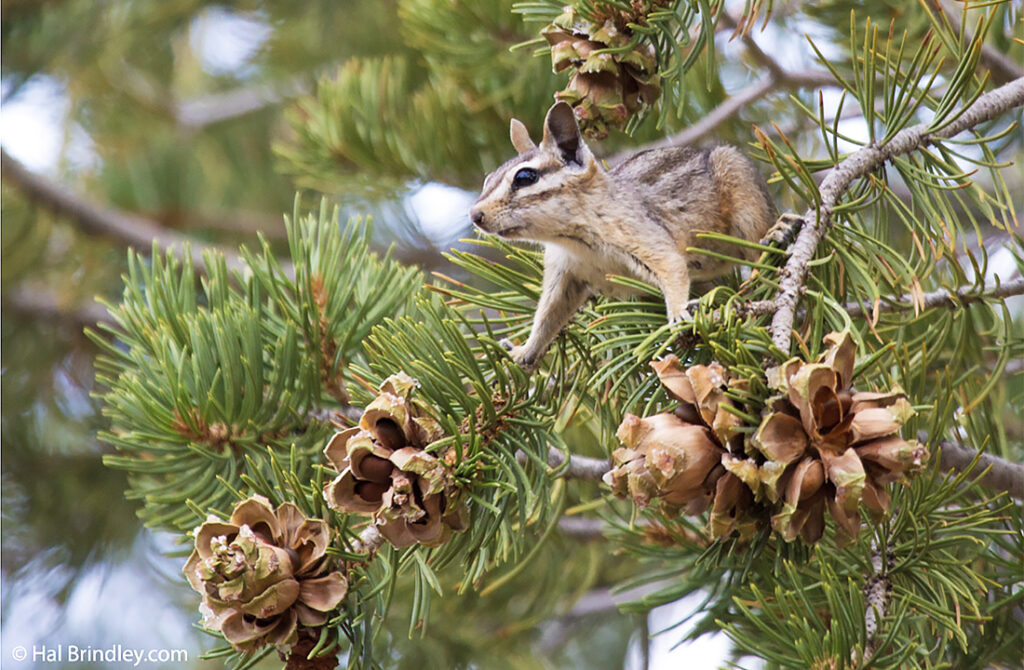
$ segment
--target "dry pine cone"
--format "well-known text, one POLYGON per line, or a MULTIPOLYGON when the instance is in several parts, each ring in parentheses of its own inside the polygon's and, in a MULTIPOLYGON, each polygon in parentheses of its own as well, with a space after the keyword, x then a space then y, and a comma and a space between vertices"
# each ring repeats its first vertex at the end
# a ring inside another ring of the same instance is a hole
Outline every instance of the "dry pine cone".
POLYGON ((382 535, 397 548, 418 543, 434 547, 446 541, 452 532, 466 529, 465 508, 460 503, 449 472, 445 464, 423 448, 443 436, 440 427, 410 399, 417 382, 403 373, 397 373, 385 381, 377 398, 367 406, 358 426, 336 433, 325 449, 325 456, 340 473, 324 490, 325 498, 331 508, 345 512, 372 516, 382 535))
POLYGON ((307 518, 293 503, 284 503, 274 510, 264 497, 256 496, 237 503, 228 522, 213 518, 195 529, 195 547, 184 568, 184 573, 193 589, 202 595, 201 611, 205 628, 221 632, 234 649, 248 652, 269 644, 288 650, 298 641, 298 626, 314 628, 325 624, 330 611, 336 608, 347 593, 348 582, 341 572, 330 570, 326 554, 330 533, 325 521, 307 518))

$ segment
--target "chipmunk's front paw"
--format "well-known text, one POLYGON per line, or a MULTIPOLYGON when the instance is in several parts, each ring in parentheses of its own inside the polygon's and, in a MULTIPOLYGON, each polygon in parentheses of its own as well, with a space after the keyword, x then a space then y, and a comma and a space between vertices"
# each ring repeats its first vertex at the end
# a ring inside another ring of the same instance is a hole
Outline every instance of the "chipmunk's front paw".
POLYGON ((514 362, 528 372, 532 372, 537 367, 537 356, 529 351, 524 346, 514 345, 509 339, 505 338, 499 341, 499 345, 507 351, 514 362))
POLYGON ((523 346, 515 346, 509 351, 510 355, 515 362, 527 372, 533 372, 537 367, 539 361, 536 354, 529 351, 523 346))
MULTIPOLYGON (((688 304, 682 311, 676 314, 670 314, 668 317, 668 321, 670 325, 675 325, 681 323, 689 322, 693 320, 693 316, 691 310, 691 305, 688 304)), ((692 305, 692 307, 696 307, 696 305, 692 305)))

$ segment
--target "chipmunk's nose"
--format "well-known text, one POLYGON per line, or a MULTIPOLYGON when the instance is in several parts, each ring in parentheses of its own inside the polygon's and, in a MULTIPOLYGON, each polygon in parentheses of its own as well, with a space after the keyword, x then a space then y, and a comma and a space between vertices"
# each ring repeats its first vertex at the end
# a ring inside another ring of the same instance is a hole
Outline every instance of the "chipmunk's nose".
POLYGON ((481 227, 484 219, 484 212, 480 209, 476 207, 472 207, 470 211, 470 216, 471 220, 476 226, 481 227))

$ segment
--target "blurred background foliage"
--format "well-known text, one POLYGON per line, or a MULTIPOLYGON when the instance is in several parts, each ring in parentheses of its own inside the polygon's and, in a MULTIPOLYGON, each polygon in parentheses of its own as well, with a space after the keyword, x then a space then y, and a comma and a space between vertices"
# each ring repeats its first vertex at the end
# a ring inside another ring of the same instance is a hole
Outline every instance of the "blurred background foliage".
MULTIPOLYGON (((7 0, 0 23, 4 150, 73 196, 72 209, 94 205, 203 242, 233 248, 242 241, 253 247, 259 230, 278 252, 285 250, 282 212, 291 212, 295 190, 323 192, 349 214, 373 215, 373 242, 405 262, 463 277, 440 255, 470 231, 465 211, 485 173, 509 157, 508 118, 519 117, 538 138, 544 111, 568 77, 552 73, 548 56, 514 46, 535 39, 542 24, 507 0, 248 0, 212 2, 201 0, 7 0), (49 137, 35 134, 31 116, 46 120, 49 137)), ((51 211, 41 199, 5 182, 2 193, 2 322, 3 646, 72 639, 126 641, 126 614, 80 604, 105 576, 112 599, 133 593, 134 609, 174 604, 177 620, 158 635, 135 624, 150 646, 193 646, 195 601, 180 589, 177 564, 161 558, 171 543, 142 532, 123 472, 103 467, 100 456, 112 449, 95 438, 104 423, 93 398, 95 348, 81 328, 106 317, 93 296, 115 297, 126 268, 125 240, 51 211), (32 625, 17 622, 19 613, 46 612, 32 625), (139 563, 158 565, 139 582, 134 575, 139 563)), ((534 568, 493 595, 437 600, 431 636, 399 642, 407 654, 396 667, 624 667, 647 623, 609 608, 610 595, 588 611, 583 593, 619 582, 628 559, 608 556, 605 544, 581 542, 565 533, 542 547, 532 561, 560 570, 534 568)), ((931 3, 834 0, 820 3, 731 3, 726 9, 756 17, 748 35, 791 74, 820 68, 802 36, 810 35, 830 59, 845 60, 851 9, 887 28, 891 19, 917 40, 930 28, 931 3)), ((605 157, 697 125, 724 101, 773 74, 761 53, 722 22, 714 43, 670 89, 673 113, 650 118, 631 136, 616 132, 594 150, 605 157)), ((802 155, 827 155, 816 127, 793 101, 817 109, 819 92, 798 77, 782 77, 697 141, 751 143, 751 125, 782 135, 802 155)), ((1020 11, 1003 2, 984 37, 984 45, 1012 63, 1022 62, 1020 11)), ((999 156, 1019 162, 1023 151, 1019 131, 1004 142, 999 156)), ((1021 444, 1019 416, 1013 415, 996 442, 1021 444)), ((772 187, 784 210, 803 204, 776 180, 772 187)), ((985 228, 983 245, 991 249, 1013 243, 1009 236, 985 228)), ((999 389, 1008 407, 1019 407, 1020 384, 999 389)), ((1019 172, 1005 176, 1018 209, 1023 178, 1019 172)), ((549 16, 553 3, 532 3, 535 16, 549 16)))

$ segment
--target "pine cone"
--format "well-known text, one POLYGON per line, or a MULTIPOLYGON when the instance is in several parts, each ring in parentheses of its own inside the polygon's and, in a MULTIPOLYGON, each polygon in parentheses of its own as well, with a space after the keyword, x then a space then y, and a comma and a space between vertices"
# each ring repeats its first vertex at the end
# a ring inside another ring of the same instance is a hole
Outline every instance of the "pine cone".
POLYGON ((643 419, 627 413, 616 434, 625 446, 612 452, 612 470, 605 474, 604 481, 610 485, 615 494, 624 497, 628 494, 638 507, 647 507, 656 497, 665 511, 673 511, 683 508, 692 515, 707 509, 717 480, 725 471, 720 465, 722 450, 705 427, 687 423, 672 413, 662 413, 643 419))
POLYGON ((889 498, 883 485, 920 472, 929 455, 925 447, 899 437, 899 429, 915 413, 901 388, 882 393, 854 392, 850 387, 857 347, 848 332, 828 334, 824 340, 828 347, 816 363, 805 363, 796 358, 768 371, 769 384, 782 394, 769 401, 771 411, 765 416, 751 442, 768 460, 761 468, 760 484, 771 501, 782 500, 782 511, 774 516, 771 523, 789 541, 799 535, 810 544, 820 539, 824 527, 823 516, 826 505, 844 535, 855 538, 860 526, 858 506, 862 501, 874 515, 888 514, 889 498))
POLYGON ((716 481, 708 528, 712 538, 728 537, 735 531, 742 540, 748 539, 766 523, 761 509, 756 506, 754 493, 759 472, 757 464, 752 459, 740 458, 744 453, 744 434, 740 429, 743 419, 726 409, 735 405, 725 392, 730 388, 747 388, 746 380, 731 379, 721 364, 695 365, 684 369, 676 356, 670 354, 660 361, 652 361, 651 366, 669 395, 680 403, 673 413, 688 423, 705 427, 721 450, 721 468, 716 468, 716 472, 725 473, 716 481))
MULTIPOLYGON (((709 531, 712 539, 730 537, 735 531, 741 541, 748 541, 765 523, 755 504, 755 499, 751 490, 742 479, 731 472, 727 472, 717 480, 709 520, 709 531)), ((723 460, 733 458, 725 453, 723 460)))
POLYGON ((324 488, 325 498, 332 509, 372 516, 382 535, 398 548, 418 543, 436 547, 447 540, 451 532, 466 529, 465 507, 460 503, 448 469, 443 462, 423 449, 443 435, 440 426, 410 400, 416 381, 403 373, 398 373, 385 381, 377 398, 367 406, 358 426, 335 434, 323 452, 340 474, 324 488))
POLYGON ((726 388, 743 388, 747 385, 741 380, 731 380, 722 366, 714 362, 709 365, 696 365, 683 369, 679 360, 673 353, 658 361, 652 361, 650 365, 670 396, 681 404, 674 412, 686 422, 708 428, 719 446, 734 453, 743 453, 743 434, 738 429, 743 422, 737 415, 728 411, 725 407, 734 407, 732 400, 726 394, 726 388))
POLYGON ((550 45, 554 72, 560 72, 568 68, 575 68, 568 86, 554 96, 572 105, 582 131, 588 138, 601 139, 607 136, 609 127, 622 128, 630 116, 656 101, 661 91, 653 47, 640 42, 632 45, 633 34, 627 25, 633 17, 617 14, 587 20, 570 6, 541 32, 550 45))
POLYGON ((237 503, 227 523, 213 517, 195 530, 195 548, 183 570, 192 588, 202 595, 201 610, 205 627, 222 633, 227 641, 238 651, 252 651, 269 644, 288 650, 298 641, 298 626, 317 627, 325 624, 330 611, 336 608, 347 593, 348 582, 340 571, 330 571, 326 555, 330 535, 326 523, 318 519, 308 519, 293 503, 284 503, 274 510, 264 497, 256 496, 237 503))

